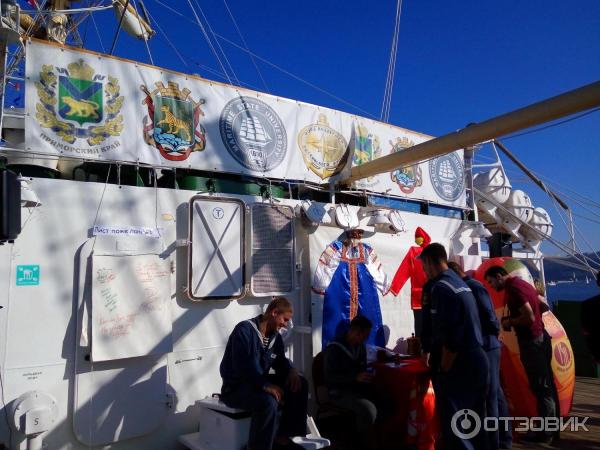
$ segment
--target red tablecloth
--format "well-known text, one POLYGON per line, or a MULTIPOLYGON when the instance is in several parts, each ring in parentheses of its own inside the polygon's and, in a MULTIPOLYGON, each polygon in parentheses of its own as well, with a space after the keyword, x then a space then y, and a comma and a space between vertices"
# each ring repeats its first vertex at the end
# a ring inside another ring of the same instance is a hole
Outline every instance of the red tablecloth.
POLYGON ((375 368, 375 387, 379 395, 389 399, 393 407, 393 413, 382 425, 382 432, 386 437, 386 441, 398 442, 400 447, 406 445, 414 445, 420 450, 433 450, 439 428, 435 412, 435 399, 428 369, 419 359, 408 359, 397 364, 391 363, 376 363, 375 368))

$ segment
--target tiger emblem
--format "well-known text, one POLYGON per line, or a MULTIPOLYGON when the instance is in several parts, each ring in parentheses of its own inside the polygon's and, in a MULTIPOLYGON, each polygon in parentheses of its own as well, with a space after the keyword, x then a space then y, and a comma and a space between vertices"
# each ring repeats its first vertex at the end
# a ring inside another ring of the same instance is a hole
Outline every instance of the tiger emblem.
POLYGON ((189 131, 189 123, 177 117, 170 111, 170 107, 167 105, 162 105, 161 110, 164 114, 164 118, 157 123, 157 125, 165 124, 169 126, 168 133, 175 134, 179 133, 180 131, 183 132, 187 141, 191 141, 191 137, 189 131))

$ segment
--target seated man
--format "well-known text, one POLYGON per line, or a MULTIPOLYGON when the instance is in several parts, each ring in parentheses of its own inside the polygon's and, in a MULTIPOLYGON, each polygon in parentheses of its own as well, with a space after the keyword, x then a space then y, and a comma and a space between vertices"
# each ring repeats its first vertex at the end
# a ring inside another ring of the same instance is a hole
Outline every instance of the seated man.
POLYGON ((329 392, 330 401, 335 405, 354 412, 358 431, 361 441, 361 449, 375 448, 374 442, 373 425, 377 416, 377 410, 370 393, 370 384, 373 380, 373 375, 367 371, 367 355, 365 343, 371 332, 372 324, 366 317, 356 316, 350 323, 348 331, 344 335, 339 336, 326 347, 324 355, 324 374, 325 384, 329 392))
POLYGON ((287 325, 293 314, 291 303, 286 298, 278 297, 269 304, 265 313, 254 318, 238 323, 229 338, 220 367, 220 371, 223 381, 221 399, 227 406, 249 410, 252 414, 247 450, 271 450, 275 444, 274 448, 291 449, 303 448, 291 442, 290 437, 306 435, 306 424, 308 385, 305 379, 298 374, 284 354, 284 344, 278 330, 287 325), (280 424, 278 419, 278 406, 283 406, 280 424), (275 370, 275 375, 268 375, 271 368, 275 370))

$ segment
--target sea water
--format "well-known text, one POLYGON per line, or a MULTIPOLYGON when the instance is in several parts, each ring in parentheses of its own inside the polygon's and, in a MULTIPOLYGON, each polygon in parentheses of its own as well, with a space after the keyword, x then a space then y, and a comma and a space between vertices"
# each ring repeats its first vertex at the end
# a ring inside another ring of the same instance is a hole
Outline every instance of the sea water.
POLYGON ((554 303, 560 300, 563 301, 582 301, 594 296, 600 295, 600 289, 594 280, 588 283, 582 282, 564 283, 560 283, 553 286, 546 285, 548 302, 554 303))

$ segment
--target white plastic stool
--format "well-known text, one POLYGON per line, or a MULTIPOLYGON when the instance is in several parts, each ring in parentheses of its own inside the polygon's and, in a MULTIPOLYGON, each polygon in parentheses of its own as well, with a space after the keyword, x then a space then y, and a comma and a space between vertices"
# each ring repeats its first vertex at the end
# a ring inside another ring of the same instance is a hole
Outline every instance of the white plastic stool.
MULTIPOLYGON (((240 409, 228 407, 217 398, 207 398, 196 402, 200 407, 200 423, 199 432, 179 436, 179 442, 191 450, 244 450, 248 440, 250 427, 250 416, 248 412, 240 409)), ((291 438, 294 442, 308 450, 318 450, 330 445, 329 440, 321 438, 311 417, 309 417, 307 423, 310 432, 309 436, 291 438)))
POLYGON ((200 406, 200 411, 199 422, 200 426, 198 439, 196 439, 196 448, 204 450, 240 450, 244 449, 248 441, 250 426, 250 414, 243 410, 229 407, 222 402, 217 398, 210 397, 196 402, 196 405, 200 406))

